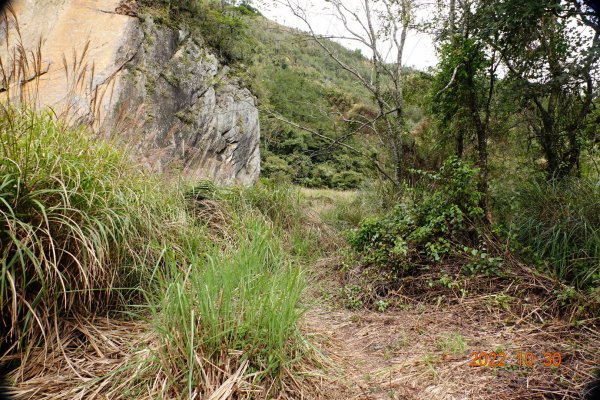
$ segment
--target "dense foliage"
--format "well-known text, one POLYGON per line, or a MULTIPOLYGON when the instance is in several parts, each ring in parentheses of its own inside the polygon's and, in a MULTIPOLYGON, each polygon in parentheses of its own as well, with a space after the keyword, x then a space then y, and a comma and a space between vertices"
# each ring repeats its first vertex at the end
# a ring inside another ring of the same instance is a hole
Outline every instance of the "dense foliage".
POLYGON ((562 280, 582 289, 595 289, 600 281, 600 185, 589 178, 581 179, 571 179, 546 182, 542 180, 531 180, 513 190, 513 210, 509 219, 517 244, 525 255, 530 250, 544 266, 562 280))
POLYGON ((361 222, 357 230, 352 232, 349 239, 351 246, 362 255, 364 262, 393 272, 396 278, 408 274, 412 275, 419 274, 423 268, 428 269, 430 265, 444 262, 449 259, 455 260, 458 256, 478 256, 468 267, 470 272, 492 272, 490 269, 496 266, 498 260, 490 258, 479 251, 485 244, 481 239, 484 215, 481 205, 482 193, 477 190, 477 169, 457 158, 452 158, 445 162, 438 172, 425 174, 422 188, 413 191, 412 201, 400 204, 384 216, 367 218, 361 222))
MULTIPOLYGON (((261 106, 263 175, 279 182, 287 181, 305 186, 350 189, 366 187, 366 180, 385 178, 396 185, 396 204, 375 211, 373 205, 345 211, 355 227, 364 218, 349 240, 365 264, 379 266, 402 276, 458 257, 468 272, 498 270, 499 260, 487 253, 481 230, 492 231, 491 221, 512 242, 511 248, 550 271, 563 281, 581 288, 594 288, 598 280, 597 226, 593 208, 597 183, 597 128, 595 88, 599 52, 597 25, 586 6, 572 2, 458 1, 439 4, 442 20, 431 19, 440 57, 438 67, 426 74, 404 69, 399 82, 386 72, 396 69, 394 64, 375 66, 358 51, 351 51, 325 38, 319 43, 298 31, 282 27, 263 18, 252 5, 200 1, 171 5, 171 16, 192 15, 203 36, 257 96, 261 106), (397 123, 382 117, 376 102, 396 101, 401 107, 397 123), (395 151, 377 131, 396 130, 385 123, 403 124, 395 151), (378 71, 384 76, 376 93, 348 70, 367 76, 378 71), (548 213, 549 198, 557 211, 548 213), (391 98, 401 92, 402 99, 391 98)), ((394 24, 377 34, 388 38, 394 24)))

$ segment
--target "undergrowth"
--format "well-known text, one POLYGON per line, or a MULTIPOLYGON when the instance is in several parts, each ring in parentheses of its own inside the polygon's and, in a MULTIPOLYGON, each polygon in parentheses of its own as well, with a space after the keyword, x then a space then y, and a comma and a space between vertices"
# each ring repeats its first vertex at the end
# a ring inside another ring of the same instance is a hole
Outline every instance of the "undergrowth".
POLYGON ((486 259, 480 251, 484 246, 480 231, 484 214, 480 205, 482 194, 477 189, 477 169, 453 157, 445 163, 438 173, 422 173, 426 187, 415 190, 389 212, 383 215, 365 218, 355 230, 351 231, 349 238, 350 245, 361 257, 363 263, 375 267, 388 274, 390 279, 417 274, 423 269, 452 257, 462 256, 468 258, 473 258, 473 272, 480 272, 486 269, 486 259))
POLYGON ((50 112, 37 113, 27 109, 8 106, 0 110, 0 254, 2 266, 0 277, 0 301, 3 341, 30 340, 54 326, 53 317, 101 312, 116 304, 126 303, 137 287, 147 265, 153 262, 153 244, 159 244, 177 224, 176 196, 159 192, 157 180, 134 171, 126 155, 108 144, 90 139, 85 129, 73 129, 54 119, 50 112), (164 225, 165 219, 172 223, 164 225))
POLYGON ((600 184, 587 178, 570 178, 548 182, 532 180, 521 185, 513 190, 512 207, 508 224, 518 251, 525 255, 533 255, 530 260, 543 264, 544 268, 562 281, 579 289, 596 289, 600 280, 600 184))
POLYGON ((20 360, 22 372, 30 369, 28 355, 47 335, 46 349, 61 348, 61 322, 67 319, 80 321, 123 311, 137 319, 148 320, 148 333, 158 345, 139 350, 145 357, 132 357, 126 371, 138 370, 128 395, 176 398, 195 392, 205 396, 229 378, 220 372, 230 367, 241 370, 240 377, 258 385, 267 380, 274 391, 281 373, 289 374, 303 349, 296 323, 303 313, 299 303, 305 280, 298 264, 319 253, 310 248, 318 242, 319 228, 303 217, 298 190, 290 187, 276 188, 266 182, 251 189, 220 189, 209 183, 188 184, 141 172, 124 151, 117 150, 115 145, 92 138, 86 129, 66 126, 50 113, 7 107, 0 114, 1 143, 0 174, 0 233, 1 255, 0 296, 3 354, 20 360), (161 378, 160 388, 153 384, 161 378))
POLYGON ((373 201, 362 206, 360 200, 366 196, 360 193, 350 202, 337 207, 330 214, 343 219, 342 227, 347 229, 348 243, 352 251, 342 265, 347 281, 340 294, 343 302, 350 308, 372 307, 376 309, 389 300, 388 296, 402 289, 402 294, 440 301, 446 294, 453 293, 458 299, 482 290, 481 285, 517 289, 516 296, 546 296, 546 309, 573 318, 594 315, 600 302, 599 282, 600 230, 597 183, 581 178, 546 183, 533 180, 519 185, 510 191, 511 197, 500 202, 511 207, 496 214, 506 216, 494 225, 487 220, 481 207, 483 195, 478 189, 478 169, 467 162, 450 157, 437 172, 414 172, 421 176, 417 184, 397 192, 395 205, 386 207, 380 201, 386 197, 376 191, 372 192, 373 201), (379 213, 369 204, 378 204, 379 213), (518 292, 520 286, 527 292, 518 292))

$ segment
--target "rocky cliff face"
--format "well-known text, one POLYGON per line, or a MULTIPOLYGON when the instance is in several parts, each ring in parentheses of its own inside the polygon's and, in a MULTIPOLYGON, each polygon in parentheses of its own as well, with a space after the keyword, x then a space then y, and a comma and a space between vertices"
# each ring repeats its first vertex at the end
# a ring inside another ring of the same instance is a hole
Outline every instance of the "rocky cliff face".
MULTIPOLYGON (((202 44, 202 38, 192 36, 186 32, 157 24, 149 17, 132 16, 119 0, 19 0, 14 4, 24 47, 33 49, 41 38, 42 68, 36 81, 41 105, 68 109, 81 117, 93 115, 104 129, 125 138, 135 149, 141 160, 150 166, 161 171, 176 170, 195 178, 209 178, 221 184, 252 184, 257 180, 260 169, 259 140, 260 130, 258 112, 253 95, 228 75, 228 70, 202 44), (69 65, 65 74, 63 57, 69 65)), ((16 56, 3 53, 2 59, 16 56)), ((13 29, 11 42, 16 40, 13 29)))

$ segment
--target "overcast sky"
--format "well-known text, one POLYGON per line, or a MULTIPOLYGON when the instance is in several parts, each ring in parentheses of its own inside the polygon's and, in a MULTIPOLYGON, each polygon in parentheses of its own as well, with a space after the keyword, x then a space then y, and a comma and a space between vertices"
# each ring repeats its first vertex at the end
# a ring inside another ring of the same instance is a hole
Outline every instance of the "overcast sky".
MULTIPOLYGON (((435 66, 437 60, 434 47, 431 38, 427 35, 414 32, 409 32, 405 49, 404 64, 410 66, 423 70, 431 66, 435 66)), ((341 22, 332 16, 331 4, 324 0, 298 0, 305 4, 309 14, 309 18, 313 27, 318 34, 327 35, 339 35, 343 33, 344 28, 341 22)), ((258 6, 261 12, 267 17, 281 24, 291 27, 303 30, 307 30, 305 23, 294 15, 290 9, 274 1, 268 6, 258 6)), ((367 49, 360 46, 355 42, 347 41, 343 41, 342 44, 353 49, 360 47, 364 54, 368 54, 367 49)), ((346 0, 348 5, 356 2, 359 0, 346 0)))

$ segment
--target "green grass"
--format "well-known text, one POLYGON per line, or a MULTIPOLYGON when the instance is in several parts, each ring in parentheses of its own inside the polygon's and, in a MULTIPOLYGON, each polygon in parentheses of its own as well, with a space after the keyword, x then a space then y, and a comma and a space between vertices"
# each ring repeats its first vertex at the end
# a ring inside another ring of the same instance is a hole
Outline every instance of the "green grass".
POLYGON ((200 388, 206 384, 202 363, 208 361, 215 362, 221 358, 224 348, 228 352, 243 352, 240 362, 248 360, 252 369, 259 372, 257 381, 267 376, 277 376, 282 367, 289 367, 295 355, 298 332, 296 324, 303 311, 298 305, 304 286, 304 278, 301 270, 290 262, 279 240, 265 222, 258 218, 251 218, 239 227, 239 241, 224 248, 213 246, 205 255, 190 247, 189 264, 183 271, 179 267, 179 262, 171 257, 167 258, 166 271, 160 275, 161 287, 157 292, 158 297, 150 302, 157 305, 153 318, 155 327, 161 338, 160 357, 162 371, 175 371, 169 380, 174 391, 184 393, 187 385, 200 388))
POLYGON ((327 233, 323 230, 324 226, 316 214, 312 213, 307 210, 305 197, 300 188, 289 184, 278 182, 268 179, 261 179, 255 186, 247 188, 232 188, 220 191, 214 198, 218 200, 229 209, 229 214, 242 216, 254 213, 259 213, 266 219, 276 235, 282 239, 286 252, 303 264, 308 264, 322 256, 327 249, 333 245, 332 238, 327 238, 327 233))
POLYGON ((146 262, 151 260, 153 252, 149 244, 158 242, 169 233, 169 226, 177 226, 177 210, 172 193, 160 192, 158 180, 135 171, 126 155, 112 146, 89 138, 86 130, 68 128, 47 112, 40 113, 8 106, 0 111, 0 307, 2 311, 1 330, 12 338, 26 338, 33 332, 42 333, 50 326, 53 315, 99 312, 126 299, 128 292, 116 288, 137 287, 146 262))
POLYGON ((515 212, 512 217, 512 231, 521 248, 530 249, 538 258, 547 262, 549 270, 561 280, 580 289, 595 287, 600 280, 600 187, 598 183, 585 178, 549 182, 531 181, 522 185, 515 190, 514 205, 515 212))
POLYGON ((438 339, 436 343, 437 348, 445 354, 459 355, 464 353, 467 347, 467 343, 465 339, 461 333, 454 332, 438 339))
POLYGON ((324 220, 341 230, 357 228, 364 219, 383 215, 403 200, 401 190, 384 181, 378 180, 364 182, 358 190, 354 191, 305 190, 308 199, 312 199, 316 203, 317 209, 324 220), (319 201, 326 203, 319 207, 319 201))
MULTIPOLYGON (((227 376, 215 372, 247 364, 256 382, 266 379, 275 380, 282 372, 292 370, 302 350, 297 323, 303 312, 299 301, 305 285, 300 262, 318 253, 312 246, 319 239, 303 221, 299 191, 291 187, 277 187, 264 183, 250 189, 235 188, 221 189, 205 182, 191 186, 139 171, 129 157, 113 145, 90 137, 87 130, 67 127, 48 112, 35 112, 25 109, 8 108, 0 112, 1 157, 0 162, 0 305, 2 309, 0 340, 10 345, 19 343, 35 346, 48 329, 59 329, 63 318, 90 318, 119 310, 149 322, 148 329, 159 345, 142 351, 149 356, 141 360, 133 357, 131 365, 145 381, 130 390, 134 393, 141 387, 153 394, 151 372, 166 377, 164 390, 184 396, 210 379, 218 386, 227 376)), ((22 368, 27 368, 27 359, 23 358, 22 368)))

